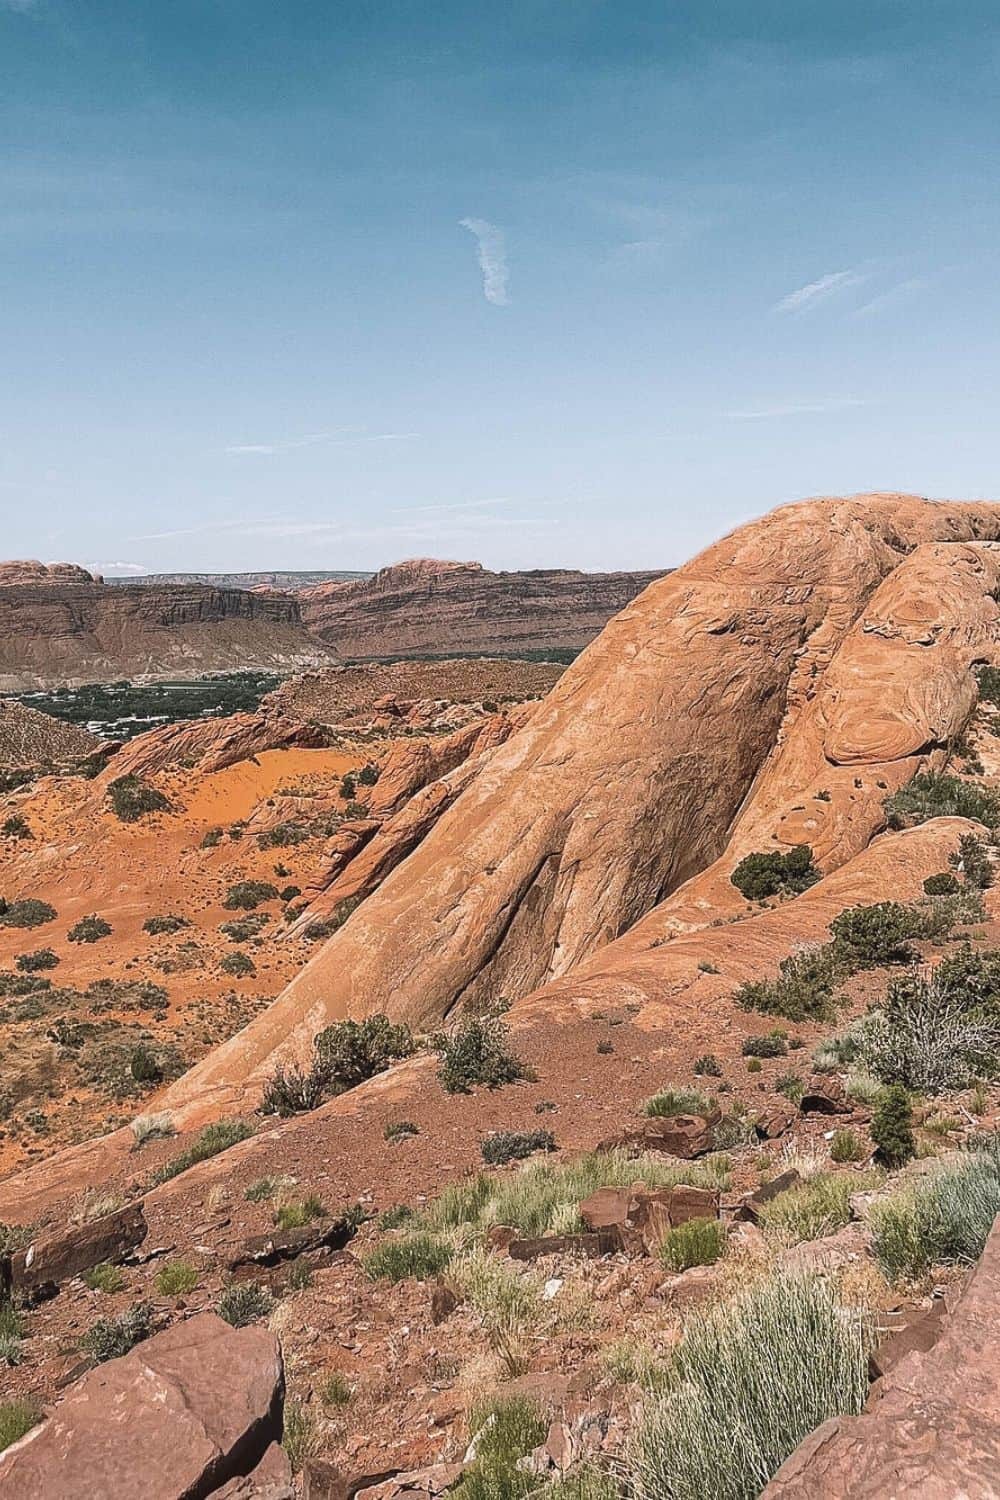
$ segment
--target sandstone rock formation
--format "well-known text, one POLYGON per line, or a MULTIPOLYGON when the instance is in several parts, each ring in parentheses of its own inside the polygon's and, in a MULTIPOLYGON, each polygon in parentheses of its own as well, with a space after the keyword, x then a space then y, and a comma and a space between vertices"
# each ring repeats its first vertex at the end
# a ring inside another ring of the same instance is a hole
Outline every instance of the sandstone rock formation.
POLYGON ((0 1496, 5 1500, 78 1500, 82 1496, 114 1496, 116 1500, 181 1500, 211 1496, 232 1479, 251 1474, 281 1435, 284 1380, 280 1349, 274 1336, 260 1326, 235 1330, 213 1313, 202 1313, 170 1328, 81 1378, 45 1421, 0 1455, 0 1496))
POLYGON ((44 564, 37 560, 17 560, 13 561, 0 561, 0 587, 22 584, 90 584, 103 582, 100 577, 75 564, 69 563, 44 564))
POLYGON ((39 578, 33 564, 6 564, 7 579, 0 591, 0 693, 142 676, 163 677, 221 671, 260 669, 300 670, 330 660, 329 650, 305 632, 294 597, 197 586, 155 588, 104 585, 78 570, 45 570, 39 578))
POLYGON ((136 737, 121 748, 95 780, 95 789, 102 794, 110 781, 126 775, 145 776, 179 765, 194 766, 208 774, 273 749, 293 747, 318 748, 326 743, 328 737, 320 727, 275 715, 259 713, 237 713, 226 718, 179 721, 136 737))
POLYGON ((14 700, 0 698, 0 769, 39 767, 77 762, 95 752, 100 742, 81 726, 64 722, 14 700))
MULTIPOLYGON (((488 757, 423 840, 302 971, 267 1014, 204 1066, 207 1074, 254 1069, 282 1035, 293 1053, 304 1056, 313 1033, 337 1017, 384 1009, 418 1024, 435 1022, 461 1002, 522 995, 580 966, 720 855, 740 807, 783 731, 789 741, 802 719, 806 746, 818 736, 823 721, 807 716, 821 677, 878 587, 922 542, 1000 537, 1000 508, 937 504, 913 497, 881 496, 789 506, 737 531, 652 587, 613 620, 534 712, 526 726, 488 757)), ((953 585, 947 547, 938 557, 930 587, 979 591, 969 644, 911 651, 905 641, 887 639, 886 656, 905 655, 893 702, 917 724, 918 745, 891 721, 876 744, 877 764, 899 758, 918 764, 916 753, 958 728, 974 694, 969 658, 991 654, 985 625, 1000 613, 988 595, 997 574, 991 551, 955 546, 953 585), (906 672, 917 661, 934 687, 906 683, 906 672)), ((864 844, 876 824, 871 811, 852 839, 830 840, 830 865, 864 844)), ((849 716, 831 752, 851 768, 849 716)), ((904 587, 897 608, 905 627, 914 598, 904 587)), ((886 795, 875 779, 867 806, 886 795)), ((815 754, 806 785, 821 773, 815 754)), ((656 940, 642 933, 638 950, 656 940)))
POLYGON ((609 619, 660 574, 656 572, 593 574, 564 570, 492 573, 479 564, 418 559, 381 569, 373 578, 345 584, 324 584, 298 593, 306 625, 346 659, 386 658, 398 655, 438 656, 444 653, 504 652, 561 648, 578 649, 595 637, 609 619))
POLYGON ((495 705, 545 696, 565 669, 555 663, 483 658, 438 661, 405 661, 330 668, 317 672, 307 672, 283 683, 263 700, 262 708, 334 726, 362 725, 388 706, 391 716, 405 724, 428 721, 434 708, 440 716, 456 705, 495 705))
POLYGON ((763 1492, 764 1500, 884 1500, 909 1494, 927 1500, 995 1500, 1000 1472, 1000 1383, 997 1378, 996 1328, 1000 1291, 1000 1228, 995 1224, 980 1262, 955 1309, 943 1322, 941 1335, 929 1352, 913 1352, 904 1357, 875 1388, 866 1413, 858 1418, 835 1418, 822 1425, 788 1459, 763 1492))

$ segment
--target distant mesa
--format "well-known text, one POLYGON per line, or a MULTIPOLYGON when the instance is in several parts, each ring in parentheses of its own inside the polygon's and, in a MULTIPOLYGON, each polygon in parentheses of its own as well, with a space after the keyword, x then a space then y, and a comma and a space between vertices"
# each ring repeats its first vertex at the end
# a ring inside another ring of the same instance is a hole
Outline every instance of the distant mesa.
POLYGON ((0 586, 55 583, 66 584, 95 584, 103 581, 99 575, 94 575, 79 565, 66 562, 45 564, 37 560, 0 561, 0 586))

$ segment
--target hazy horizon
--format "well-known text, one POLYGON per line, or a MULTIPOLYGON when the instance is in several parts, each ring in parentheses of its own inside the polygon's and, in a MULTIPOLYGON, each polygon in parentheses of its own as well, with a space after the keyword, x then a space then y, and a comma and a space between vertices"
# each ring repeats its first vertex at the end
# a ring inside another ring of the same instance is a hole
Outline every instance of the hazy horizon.
POLYGON ((999 14, 994 4, 900 0, 653 4, 651 0, 513 0, 499 12, 450 0, 265 4, 260 0, 0 0, 2 329, 5 373, 0 478, 4 556, 76 561, 105 573, 372 569, 412 555, 476 560, 491 568, 645 569, 675 565, 744 519, 807 495, 895 489, 971 500, 1000 494, 997 424, 999 14))

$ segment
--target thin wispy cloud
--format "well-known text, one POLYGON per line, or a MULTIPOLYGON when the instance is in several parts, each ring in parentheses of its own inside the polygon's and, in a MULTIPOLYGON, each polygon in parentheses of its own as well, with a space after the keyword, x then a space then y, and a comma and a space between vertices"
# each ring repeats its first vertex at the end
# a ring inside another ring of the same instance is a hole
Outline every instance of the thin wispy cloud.
POLYGON ((392 442, 415 439, 420 434, 413 432, 395 432, 367 433, 364 428, 347 427, 323 433, 309 434, 300 438, 275 441, 237 444, 229 445, 223 450, 226 454, 240 456, 270 456, 303 449, 321 444, 340 446, 353 443, 392 442))
POLYGON ((105 576, 137 576, 145 574, 147 570, 144 564, 127 561, 101 561, 96 562, 87 562, 83 565, 88 571, 105 576))
POLYGON ((730 420, 741 421, 763 420, 804 415, 825 415, 865 406, 866 402, 857 398, 843 397, 833 397, 807 401, 799 401, 752 409, 734 410, 726 413, 730 420))
POLYGON ((527 514, 516 516, 471 512, 454 518, 446 525, 426 516, 409 524, 393 522, 358 529, 339 522, 321 522, 291 517, 262 518, 255 520, 223 520, 128 538, 131 543, 163 541, 196 536, 225 535, 236 530, 242 536, 265 537, 272 539, 309 538, 318 543, 364 540, 396 540, 419 541, 440 550, 444 539, 459 536, 474 536, 516 525, 519 531, 543 529, 557 524, 556 517, 527 514))
POLYGON ((509 275, 506 257, 505 238, 501 229, 488 221, 477 218, 464 218, 458 222, 476 238, 478 249, 478 262, 482 273, 484 298, 495 305, 503 306, 509 303, 508 287, 509 275))
POLYGON ((930 284, 928 277, 916 276, 904 280, 889 288, 856 309, 854 317, 864 317, 904 300, 926 288, 930 284))
POLYGON ((781 313, 798 313, 812 309, 838 294, 863 284, 870 279, 870 273, 854 269, 848 269, 825 275, 792 291, 776 303, 772 310, 781 313))

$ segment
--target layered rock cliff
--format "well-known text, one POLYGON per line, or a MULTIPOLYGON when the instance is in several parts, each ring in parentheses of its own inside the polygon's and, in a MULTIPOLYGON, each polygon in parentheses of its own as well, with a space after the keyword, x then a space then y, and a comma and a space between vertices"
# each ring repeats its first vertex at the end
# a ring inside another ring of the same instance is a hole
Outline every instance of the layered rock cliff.
POLYGON ((594 574, 563 570, 494 573, 473 562, 445 562, 420 558, 382 569, 372 578, 350 583, 321 585, 298 593, 306 625, 345 659, 374 659, 405 655, 431 655, 582 648, 599 633, 610 617, 627 605, 660 572, 594 574))
POLYGON ((163 588, 107 586, 68 564, 44 569, 41 564, 0 564, 0 693, 143 676, 158 677, 238 670, 297 670, 329 661, 332 653, 304 630, 297 602, 291 597, 193 585, 163 588))

